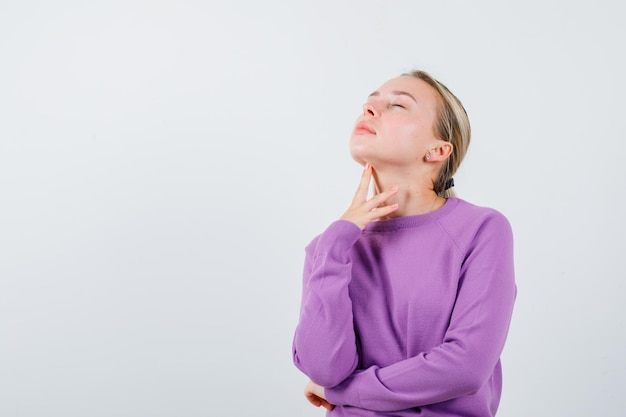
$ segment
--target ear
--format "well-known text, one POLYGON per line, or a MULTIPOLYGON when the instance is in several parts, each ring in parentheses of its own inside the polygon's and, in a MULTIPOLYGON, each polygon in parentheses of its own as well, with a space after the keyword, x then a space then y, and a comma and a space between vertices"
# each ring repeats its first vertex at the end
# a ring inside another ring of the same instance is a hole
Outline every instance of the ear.
POLYGON ((439 139, 434 145, 429 148, 428 156, 430 154, 429 162, 441 162, 446 160, 451 154, 453 150, 453 145, 449 142, 444 141, 439 139))

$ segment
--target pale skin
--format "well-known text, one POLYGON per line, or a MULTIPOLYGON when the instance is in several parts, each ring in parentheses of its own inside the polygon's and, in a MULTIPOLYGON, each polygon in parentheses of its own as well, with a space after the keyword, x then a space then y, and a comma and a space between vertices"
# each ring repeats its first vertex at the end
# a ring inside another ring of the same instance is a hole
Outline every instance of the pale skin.
MULTIPOLYGON (((362 230, 371 222, 396 217, 424 214, 436 210, 445 204, 445 199, 433 192, 433 184, 442 166, 453 151, 453 145, 436 137, 433 126, 436 120, 438 101, 438 93, 424 81, 411 76, 401 76, 388 81, 368 97, 361 114, 357 119, 350 141, 350 151, 354 160, 364 166, 359 185, 350 205, 340 219, 352 222, 362 230), (372 180, 376 191, 373 197, 367 198, 372 180)), ((335 407, 326 400, 324 388, 310 380, 303 391, 308 401, 316 406, 331 410, 335 407)))

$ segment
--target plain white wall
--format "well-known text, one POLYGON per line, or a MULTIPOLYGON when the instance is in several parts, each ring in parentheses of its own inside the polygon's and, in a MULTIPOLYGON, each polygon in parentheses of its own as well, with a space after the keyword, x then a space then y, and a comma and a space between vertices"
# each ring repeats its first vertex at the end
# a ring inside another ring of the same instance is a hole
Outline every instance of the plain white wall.
POLYGON ((621 416, 626 405, 622 391, 626 383, 623 251, 625 244, 623 160, 626 81, 624 7, 619 1, 342 1, 281 2, 277 1, 4 1, 0 5, 0 416, 322 416, 323 412, 307 404, 301 395, 306 378, 291 364, 291 340, 297 319, 304 245, 347 208, 361 171, 349 156, 347 143, 351 127, 367 95, 387 79, 413 68, 426 69, 449 86, 464 101, 473 125, 473 144, 456 180, 459 196, 475 203, 495 207, 508 216, 514 228, 519 294, 504 361, 505 385, 499 416, 621 416))

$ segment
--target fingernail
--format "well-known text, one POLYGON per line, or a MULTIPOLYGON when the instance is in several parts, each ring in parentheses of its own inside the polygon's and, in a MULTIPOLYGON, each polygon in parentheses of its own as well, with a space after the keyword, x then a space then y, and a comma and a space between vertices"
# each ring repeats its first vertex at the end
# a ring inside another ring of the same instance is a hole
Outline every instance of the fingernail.
POLYGON ((365 165, 365 170, 368 170, 370 166, 369 162, 368 164, 367 162, 365 165))

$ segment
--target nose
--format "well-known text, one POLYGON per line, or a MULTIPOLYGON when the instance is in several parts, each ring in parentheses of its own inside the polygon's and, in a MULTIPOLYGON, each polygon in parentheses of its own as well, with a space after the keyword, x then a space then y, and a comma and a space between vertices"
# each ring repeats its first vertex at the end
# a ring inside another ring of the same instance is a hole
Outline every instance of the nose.
POLYGON ((363 109, 363 114, 367 116, 374 117, 378 117, 380 114, 378 110, 375 105, 372 102, 368 102, 364 104, 363 109))

